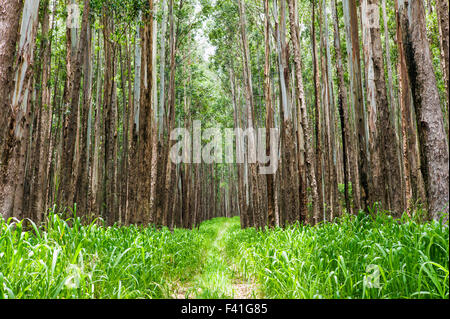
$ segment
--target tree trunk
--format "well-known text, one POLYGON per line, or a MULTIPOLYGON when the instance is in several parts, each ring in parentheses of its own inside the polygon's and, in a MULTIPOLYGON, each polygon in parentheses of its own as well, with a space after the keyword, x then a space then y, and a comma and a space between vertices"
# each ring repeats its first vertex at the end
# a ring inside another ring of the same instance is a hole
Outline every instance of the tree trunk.
MULTIPOLYGON (((269 0, 265 0, 264 2, 265 24, 264 29, 265 51, 265 56, 264 79, 265 79, 264 86, 266 109, 266 155, 270 156, 271 152, 270 147, 270 131, 273 126, 273 111, 271 94, 270 79, 270 54, 269 31, 270 24, 269 15, 269 0)), ((267 205, 268 227, 275 227, 275 217, 274 213, 275 207, 275 199, 273 185, 273 180, 274 174, 266 174, 267 192, 267 205)))
MULTIPOLYGON (((347 213, 353 213, 350 204, 348 183, 350 178, 350 171, 357 169, 357 165, 350 158, 353 153, 353 147, 351 141, 348 114, 348 104, 347 93, 345 85, 342 58, 340 38, 339 25, 335 0, 332 0, 332 4, 331 4, 334 21, 334 30, 335 34, 334 38, 334 42, 336 54, 336 63, 339 93, 338 103, 341 126, 341 130, 343 149, 342 147, 343 156, 344 178, 344 196, 347 213)), ((352 179, 353 188, 355 185, 352 179)))
MULTIPOLYGON (((10 104, 11 93, 13 88, 13 82, 10 80, 13 78, 16 47, 17 42, 19 39, 19 24, 22 13, 23 5, 23 0, 1 0, 0 3, 0 104, 2 116, 0 118, 0 150, 2 150, 0 161, 0 167, 4 168, 9 162, 8 156, 10 153, 3 150, 5 139, 7 138, 6 134, 10 134, 12 127, 8 127, 11 115, 10 112, 11 107, 10 104)), ((0 178, 4 178, 3 173, 0 178)))
POLYGON ((315 0, 312 0, 312 54, 314 81, 314 97, 315 105, 314 103, 315 111, 315 137, 316 143, 315 147, 316 151, 315 153, 316 167, 316 175, 318 199, 318 208, 313 217, 315 225, 321 220, 323 220, 324 208, 323 182, 322 163, 322 148, 321 144, 322 135, 321 133, 322 129, 320 104, 319 96, 320 86, 318 74, 318 63, 316 47, 315 28, 315 0))
POLYGON ((41 114, 40 118, 41 134, 40 138, 43 142, 40 149, 38 173, 36 189, 36 202, 35 206, 36 214, 36 219, 38 222, 42 221, 47 208, 46 205, 46 193, 48 181, 48 168, 50 156, 49 153, 51 150, 50 146, 51 142, 50 140, 52 125, 52 116, 53 110, 51 102, 50 86, 51 64, 51 51, 52 43, 49 34, 50 25, 49 0, 47 0, 45 4, 42 25, 42 44, 41 49, 43 53, 42 63, 43 67, 42 74, 42 88, 40 104, 40 110, 41 114))
POLYGON ((363 104, 363 96, 361 84, 360 46, 359 45, 358 28, 356 0, 343 0, 344 8, 344 15, 348 29, 348 33, 350 37, 348 45, 349 49, 349 62, 351 83, 352 101, 354 107, 356 118, 357 143, 358 155, 358 165, 360 192, 360 203, 355 203, 357 209, 362 208, 366 210, 368 206, 369 186, 369 168, 368 155, 366 150, 367 140, 365 121, 366 122, 363 104))
POLYGON ((396 191, 401 193, 401 172, 399 164, 398 145, 397 139, 389 108, 387 95, 386 84, 384 77, 384 67, 382 51, 379 18, 379 11, 378 0, 364 0, 362 3, 362 14, 363 32, 366 44, 367 92, 369 103, 369 128, 371 136, 370 144, 371 146, 371 158, 373 183, 373 190, 371 196, 372 202, 382 202, 387 209, 399 215, 403 210, 403 204, 402 197, 394 194, 396 191))
MULTIPOLYGON (((153 76, 153 43, 152 39, 153 35, 153 12, 144 18, 145 22, 143 38, 143 62, 141 68, 141 95, 140 100, 139 123, 138 160, 139 162, 138 188, 137 201, 138 206, 137 213, 137 222, 144 224, 150 223, 151 216, 150 201, 151 187, 151 176, 152 148, 153 116, 153 109, 152 105, 153 101, 152 88, 153 84, 152 80, 153 76)), ((153 11, 153 0, 149 0, 150 5, 149 10, 153 11)))
MULTIPOLYGON (((7 102, 3 102, 5 107, 5 114, 9 115, 6 119, 6 129, 2 152, 2 165, 0 173, 0 214, 6 219, 12 216, 23 219, 23 191, 25 175, 25 164, 29 133, 30 117, 30 93, 32 66, 34 54, 35 41, 38 23, 38 17, 39 1, 28 0, 24 3, 16 64, 11 63, 16 71, 14 79, 14 91, 8 91, 12 86, 4 83, 1 89, 7 102)), ((14 54, 15 42, 17 38, 15 34, 5 33, 6 41, 4 50, 1 54, 0 63, 7 76, 11 76, 9 68, 2 64, 10 59, 9 53, 14 54)), ((16 21, 11 17, 7 16, 3 22, 5 26, 16 27, 16 21)), ((10 3, 6 3, 4 8, 16 12, 22 7, 19 3, 17 8, 10 3)))
POLYGON ((77 204, 77 211, 82 215, 87 215, 87 209, 88 184, 87 165, 87 153, 88 123, 88 118, 91 102, 91 51, 92 35, 89 18, 90 10, 90 0, 84 0, 84 6, 83 19, 82 23, 80 48, 84 48, 82 51, 84 79, 83 77, 83 97, 80 121, 81 119, 80 128, 79 143, 80 147, 77 158, 78 166, 77 178, 75 186, 75 200, 77 204))
MULTIPOLYGON (((238 0, 239 7, 240 27, 242 44, 243 56, 244 81, 247 110, 247 120, 248 118, 247 128, 251 130, 255 128, 254 123, 254 104, 253 95, 252 78, 251 65, 248 41, 247 38, 245 6, 241 0, 238 0)), ((258 201, 259 193, 258 188, 259 188, 257 168, 258 164, 249 161, 251 179, 250 183, 251 187, 250 202, 251 200, 251 213, 254 217, 254 227, 262 227, 262 212, 260 209, 260 202, 258 201)), ((248 150, 256 151, 256 135, 254 138, 250 138, 249 141, 248 150)))
POLYGON ((114 170, 115 156, 115 140, 117 137, 115 127, 114 97, 115 57, 115 53, 114 46, 110 38, 113 30, 113 23, 107 8, 103 7, 103 21, 104 27, 103 31, 105 58, 104 83, 103 98, 103 118, 104 148, 103 160, 104 170, 103 183, 104 209, 103 214, 108 225, 112 225, 115 221, 114 210, 114 198, 115 194, 114 190, 115 180, 114 170))
POLYGON ((410 103, 411 99, 410 90, 407 74, 406 60, 405 60, 402 36, 398 12, 398 4, 395 0, 397 35, 397 42, 399 54, 398 63, 399 90, 400 94, 399 99, 401 111, 402 135, 402 144, 403 174, 405 185, 405 208, 408 214, 411 214, 411 210, 414 198, 413 192, 415 179, 417 181, 416 171, 413 167, 415 162, 416 156, 415 152, 416 148, 415 141, 416 141, 415 130, 412 129, 411 124, 411 107, 410 103))
MULTIPOLYGON (((441 54, 441 62, 444 80, 445 85, 447 93, 447 98, 449 95, 449 72, 450 68, 449 55, 449 0, 436 0, 436 10, 438 19, 439 31, 440 37, 439 35, 441 54)), ((447 133, 447 139, 448 137, 448 131, 447 133)))
POLYGON ((174 191, 175 167, 170 158, 170 150, 174 143, 174 141, 170 140, 170 133, 175 124, 175 82, 176 62, 175 64, 176 52, 176 45, 173 6, 173 0, 169 0, 170 37, 170 79, 169 84, 168 107, 168 126, 167 128, 169 140, 167 144, 165 153, 166 165, 165 169, 164 194, 162 225, 168 225, 172 217, 171 204, 170 206, 171 200, 170 199, 174 191))
POLYGON ((332 76, 331 52, 330 51, 328 27, 327 2, 323 0, 321 8, 324 23, 323 34, 321 31, 323 45, 325 49, 324 60, 324 70, 325 78, 324 80, 328 102, 325 106, 327 115, 326 119, 328 139, 329 149, 328 155, 329 159, 329 202, 330 210, 329 219, 332 220, 336 214, 337 215, 340 208, 338 202, 338 189, 337 174, 336 159, 337 155, 336 140, 336 135, 335 133, 337 124, 335 116, 336 112, 332 76))
POLYGON ((428 204, 428 210, 432 218, 436 220, 449 211, 448 205, 449 201, 449 165, 448 145, 444 128, 443 119, 432 61, 430 49, 426 35, 426 30, 423 3, 419 1, 398 0, 399 14, 405 58, 407 63, 408 74, 411 85, 414 103, 417 113, 416 119, 419 134, 421 166, 422 174, 424 178, 428 204))
MULTIPOLYGON (((294 0, 288 0, 289 10, 289 15, 291 39, 293 44, 294 52, 294 58, 296 82, 296 87, 295 87, 297 98, 297 102, 300 107, 302 121, 301 124, 303 131, 305 142, 307 172, 312 194, 313 217, 316 223, 319 215, 319 201, 318 189, 315 170, 313 151, 311 140, 311 136, 306 111, 306 103, 304 95, 301 60, 301 54, 298 30, 295 24, 295 10, 296 6, 294 0)), ((306 216, 298 216, 298 220, 305 221, 306 216)), ((301 190, 302 196, 306 196, 306 190, 301 190)), ((294 187, 295 191, 300 187, 294 187)), ((298 173, 297 176, 301 176, 298 173)))

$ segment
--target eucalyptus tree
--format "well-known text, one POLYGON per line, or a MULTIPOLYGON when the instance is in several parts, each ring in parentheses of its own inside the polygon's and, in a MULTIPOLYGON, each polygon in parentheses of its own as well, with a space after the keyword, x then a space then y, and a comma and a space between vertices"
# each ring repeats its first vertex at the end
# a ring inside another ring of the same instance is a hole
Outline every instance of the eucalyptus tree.
MULTIPOLYGON (((24 197, 25 166, 30 132, 30 121, 32 90, 33 92, 31 72, 34 55, 35 41, 37 32, 38 20, 39 1, 26 0, 23 5, 20 27, 14 30, 20 30, 19 35, 12 31, 4 31, 5 39, 2 47, 1 58, 2 78, 6 77, 7 81, 13 79, 14 86, 3 81, 1 91, 4 99, 2 112, 7 115, 6 119, 2 146, 0 182, 1 187, 0 196, 0 211, 4 218, 14 217, 25 218, 23 209, 24 197), (17 57, 14 50, 17 42, 17 57), (6 62, 12 62, 9 66, 5 65, 6 62), (11 73, 11 65, 15 66, 11 73)), ((22 7, 21 3, 15 5, 11 3, 5 3, 3 9, 16 14, 20 13, 22 7)), ((7 14, 2 23, 4 27, 18 27, 16 19, 7 14)))
POLYGON ((389 108, 382 49, 379 18, 379 8, 378 1, 364 0, 361 6, 365 57, 365 64, 367 71, 367 90, 369 121, 369 130, 372 135, 370 140, 372 181, 371 202, 379 201, 385 204, 387 209, 394 212, 399 213, 403 212, 404 206, 402 201, 403 196, 395 196, 393 190, 397 190, 401 192, 401 176, 398 149, 398 144, 397 137, 392 119, 391 112, 389 108))
POLYGON ((436 81, 436 77, 433 69, 430 48, 426 34, 426 29, 423 3, 419 1, 408 1, 398 0, 399 21, 402 34, 403 50, 415 108, 417 113, 416 119, 419 139, 421 168, 425 183, 429 212, 434 219, 438 219, 449 211, 449 187, 448 183, 449 177, 449 151, 444 128, 444 123, 436 81))
POLYGON ((13 135, 15 116, 11 111, 10 101, 14 83, 10 80, 13 76, 13 63, 15 59, 16 47, 20 35, 18 31, 20 23, 20 19, 23 8, 23 1, 7 0, 0 1, 0 10, 5 13, 0 16, 0 103, 2 116, 0 118, 0 147, 1 151, 0 158, 0 213, 3 217, 7 218, 12 215, 12 202, 10 196, 13 187, 10 183, 12 182, 10 174, 15 172, 8 172, 9 163, 11 159, 12 151, 15 143, 15 139, 13 135))

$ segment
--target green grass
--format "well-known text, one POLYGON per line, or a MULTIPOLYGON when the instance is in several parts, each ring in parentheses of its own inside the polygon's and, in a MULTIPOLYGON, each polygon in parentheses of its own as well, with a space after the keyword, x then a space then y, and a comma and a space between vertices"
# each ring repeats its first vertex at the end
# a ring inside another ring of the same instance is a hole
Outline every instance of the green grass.
POLYGON ((44 226, 38 227, 27 220, 29 227, 25 230, 23 221, 5 221, 0 218, 0 298, 169 298, 174 296, 174 283, 181 284, 189 298, 226 298, 235 296, 233 285, 243 277, 257 286, 259 295, 268 298, 449 298, 449 225, 437 222, 419 223, 408 219, 396 220, 386 215, 349 217, 343 217, 333 224, 327 223, 314 227, 298 225, 259 232, 252 228, 241 231, 238 218, 218 218, 202 223, 199 229, 191 230, 175 229, 172 233, 166 228, 157 230, 151 227, 121 226, 105 227, 99 221, 83 226, 79 218, 62 219, 59 215, 50 214, 44 226), (379 271, 379 288, 367 286, 364 280, 374 274, 368 265, 375 265, 379 271))
POLYGON ((184 284, 190 287, 186 292, 186 297, 190 298, 211 299, 234 298, 233 285, 233 280, 235 274, 226 260, 224 252, 224 236, 232 225, 239 225, 239 219, 219 218, 214 219, 203 223, 200 228, 200 233, 207 234, 205 244, 204 264, 196 277, 189 283, 184 284))
POLYGON ((343 217, 336 223, 326 223, 315 227, 294 225, 284 230, 279 228, 264 232, 251 228, 243 231, 237 227, 228 233, 226 253, 232 257, 246 276, 257 278, 267 298, 449 298, 449 232, 448 223, 444 224, 438 222, 420 223, 405 218, 400 221, 382 214, 374 218, 369 216, 343 217), (369 286, 375 277, 379 278, 378 287, 369 286), (373 270, 374 265, 378 269, 379 277, 373 270))
POLYGON ((79 218, 64 220, 57 215, 51 214, 46 226, 39 229, 34 225, 32 231, 22 231, 22 221, 5 223, 0 217, 0 298, 162 298, 167 296, 170 283, 177 280, 184 280, 194 274, 201 264, 201 249, 203 237, 197 232, 177 229, 172 233, 168 229, 159 230, 134 226, 126 227, 104 227, 95 223, 85 226, 81 225, 79 218))

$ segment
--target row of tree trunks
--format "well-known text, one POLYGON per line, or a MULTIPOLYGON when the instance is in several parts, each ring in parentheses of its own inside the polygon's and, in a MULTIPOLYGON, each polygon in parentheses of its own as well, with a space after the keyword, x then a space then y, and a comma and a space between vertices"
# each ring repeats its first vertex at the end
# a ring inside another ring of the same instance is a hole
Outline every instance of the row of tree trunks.
MULTIPOLYGON (((193 39, 178 15, 190 5, 182 1, 146 1, 139 19, 124 28, 139 29, 135 41, 127 34, 118 42, 116 37, 124 25, 118 24, 113 8, 92 6, 90 1, 66 0, 66 8, 83 3, 81 26, 60 25, 56 2, 0 0, 0 72, 1 121, 0 126, 0 213, 5 217, 32 218, 42 222, 50 205, 57 204, 58 212, 76 210, 79 217, 103 217, 107 224, 153 224, 174 227, 196 227, 203 219, 240 212, 242 226, 261 228, 303 222, 314 224, 339 216, 343 204, 348 212, 366 211, 377 203, 397 216, 423 201, 435 220, 448 209, 448 133, 443 115, 448 109, 440 99, 426 29, 424 6, 419 2, 403 0, 396 2, 399 96, 395 95, 389 37, 390 33, 385 1, 369 0, 342 0, 347 54, 341 52, 339 4, 331 0, 334 31, 334 58, 329 43, 328 1, 311 2, 311 61, 305 60, 303 24, 299 22, 299 4, 297 0, 273 1, 265 0, 260 22, 254 20, 254 10, 263 8, 243 0, 233 3, 237 25, 229 25, 226 90, 229 86, 235 127, 253 130, 266 126, 264 153, 268 158, 276 147, 281 159, 276 174, 261 175, 262 162, 246 152, 243 163, 229 165, 172 163, 169 152, 174 144, 170 134, 174 127, 184 125, 189 132, 194 131, 198 105, 191 105, 191 52, 180 50, 193 39), (253 48, 256 26, 264 32, 264 73, 258 71, 262 49, 253 48), (270 128, 281 129, 279 145, 270 145, 270 128), (159 45, 156 14, 157 7, 163 9, 159 45), (312 72, 311 86, 303 87, 303 75, 312 72), (338 183, 344 182, 343 202, 339 202, 338 183), (385 43, 383 53, 380 15, 383 19, 385 43), (348 92, 344 70, 348 65, 350 88, 348 92), (93 28, 96 13, 102 28, 93 28), (65 39, 56 36, 61 29, 66 31, 65 39), (52 56, 52 48, 63 52, 52 56), (360 49, 360 30, 364 45, 360 49), (157 80, 157 62, 159 66, 159 86, 157 80), (337 99, 333 80, 337 80, 337 99), (312 65, 310 72, 303 64, 312 65)), ((440 41, 442 75, 448 91, 448 0, 435 2, 440 41)), ((261 142, 255 135, 243 142, 236 140, 237 148, 253 150, 261 142)))

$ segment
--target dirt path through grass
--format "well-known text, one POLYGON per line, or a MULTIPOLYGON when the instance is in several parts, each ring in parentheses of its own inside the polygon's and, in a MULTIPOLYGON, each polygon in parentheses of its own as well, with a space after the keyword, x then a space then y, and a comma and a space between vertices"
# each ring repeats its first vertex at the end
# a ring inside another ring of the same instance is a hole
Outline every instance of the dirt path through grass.
POLYGON ((256 298, 260 297, 258 288, 254 280, 248 280, 241 275, 236 266, 232 264, 230 260, 227 259, 225 251, 225 242, 226 234, 230 229, 233 224, 233 220, 229 219, 223 219, 223 221, 212 226, 216 235, 206 242, 204 249, 204 261, 203 265, 196 276, 189 282, 180 285, 174 289, 173 297, 178 299, 191 298, 228 298, 243 299, 256 298))

